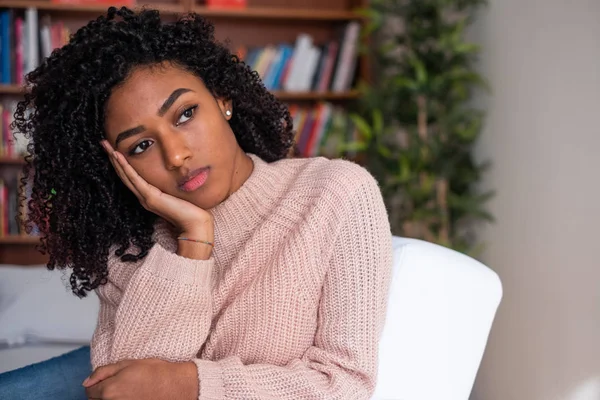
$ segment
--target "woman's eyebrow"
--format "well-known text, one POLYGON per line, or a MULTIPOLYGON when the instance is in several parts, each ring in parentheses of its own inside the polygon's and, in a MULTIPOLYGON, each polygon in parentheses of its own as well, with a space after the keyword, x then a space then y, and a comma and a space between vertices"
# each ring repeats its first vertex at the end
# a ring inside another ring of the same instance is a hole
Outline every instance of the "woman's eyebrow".
MULTIPOLYGON (((165 101, 156 114, 161 117, 165 115, 166 113, 178 98, 183 94, 189 92, 193 92, 193 90, 188 88, 179 88, 174 90, 171 94, 165 101)), ((120 142, 132 136, 139 134, 145 130, 144 126, 141 125, 134 128, 128 129, 124 131, 117 136, 116 141, 115 147, 117 147, 120 142)))

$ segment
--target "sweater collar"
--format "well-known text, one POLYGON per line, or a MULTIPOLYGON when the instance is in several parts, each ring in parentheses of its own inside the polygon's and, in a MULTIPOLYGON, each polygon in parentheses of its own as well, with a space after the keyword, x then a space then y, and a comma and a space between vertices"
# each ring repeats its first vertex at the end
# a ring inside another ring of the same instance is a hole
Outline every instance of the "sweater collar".
POLYGON ((213 216, 215 225, 215 242, 225 246, 229 240, 233 240, 246 232, 254 230, 258 225, 269 213, 274 204, 279 191, 275 187, 278 180, 276 172, 272 166, 254 154, 247 153, 254 165, 251 174, 240 187, 221 203, 209 210, 213 216))
MULTIPOLYGON (((215 248, 222 251, 245 240, 250 232, 256 229, 260 222, 265 219, 272 209, 277 203, 277 199, 285 189, 284 185, 277 184, 282 181, 274 164, 270 164, 253 154, 247 153, 253 163, 253 171, 243 184, 225 200, 207 211, 213 215, 214 221, 215 248)), ((176 251, 177 245, 174 239, 176 229, 160 217, 155 226, 155 240, 166 248, 176 251)))

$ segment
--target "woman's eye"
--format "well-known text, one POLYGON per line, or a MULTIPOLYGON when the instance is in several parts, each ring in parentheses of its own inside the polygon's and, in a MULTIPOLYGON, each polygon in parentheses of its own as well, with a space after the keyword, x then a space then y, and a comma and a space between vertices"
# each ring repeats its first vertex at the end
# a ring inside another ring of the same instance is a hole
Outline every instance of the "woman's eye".
POLYGON ((195 110, 197 107, 198 106, 193 106, 183 111, 183 112, 179 118, 178 122, 177 120, 177 125, 184 123, 191 119, 193 117, 195 110))
POLYGON ((147 150, 152 144, 153 142, 150 140, 145 140, 141 142, 131 150, 130 154, 133 155, 140 154, 147 150))

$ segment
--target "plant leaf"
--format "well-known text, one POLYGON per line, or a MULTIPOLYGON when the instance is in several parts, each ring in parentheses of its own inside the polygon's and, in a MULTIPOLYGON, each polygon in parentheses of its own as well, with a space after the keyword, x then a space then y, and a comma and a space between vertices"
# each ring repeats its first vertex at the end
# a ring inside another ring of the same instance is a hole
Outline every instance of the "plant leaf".
POLYGON ((342 143, 338 146, 338 150, 340 153, 347 152, 362 152, 366 150, 367 148, 367 144, 363 142, 358 141, 354 141, 352 142, 342 143))
POLYGON ((352 121, 365 140, 369 141, 372 139, 373 135, 373 131, 365 119, 359 115, 354 113, 349 116, 352 121))
POLYGON ((373 129, 372 131, 374 136, 379 137, 383 134, 383 115, 381 110, 376 108, 377 109, 373 109, 372 116, 373 125, 373 129))

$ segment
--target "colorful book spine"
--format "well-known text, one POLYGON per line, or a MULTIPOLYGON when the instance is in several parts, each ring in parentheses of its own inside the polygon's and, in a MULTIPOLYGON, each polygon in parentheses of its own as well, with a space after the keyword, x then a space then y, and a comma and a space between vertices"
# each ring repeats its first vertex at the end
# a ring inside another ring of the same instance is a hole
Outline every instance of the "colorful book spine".
POLYGON ((10 128, 10 120, 11 118, 9 110, 3 109, 1 114, 2 118, 2 129, 3 155, 9 157, 16 157, 14 146, 14 141, 12 137, 12 132, 10 128))
POLYGON ((1 34, 1 39, 0 46, 2 47, 0 60, 1 76, 1 82, 4 84, 10 84, 12 81, 11 58, 12 41, 11 38, 13 33, 11 30, 11 13, 9 10, 5 10, 0 13, 1 34))
POLYGON ((354 21, 348 24, 345 28, 344 38, 341 47, 339 56, 337 61, 337 65, 331 89, 335 92, 341 92, 349 89, 352 83, 354 77, 356 66, 356 59, 358 47, 358 41, 360 30, 360 26, 358 22, 354 21))
POLYGON ((296 105, 290 107, 290 113, 293 120, 295 135, 295 142, 301 157, 308 157, 323 156, 329 158, 352 157, 352 154, 344 149, 344 144, 351 140, 356 140, 355 136, 356 128, 353 124, 346 111, 341 107, 337 107, 330 103, 324 102, 312 107, 307 107, 296 105))
POLYGON ((15 59, 16 81, 17 85, 22 85, 24 82, 24 20, 20 17, 15 19, 15 25, 14 23, 15 33, 15 59))

